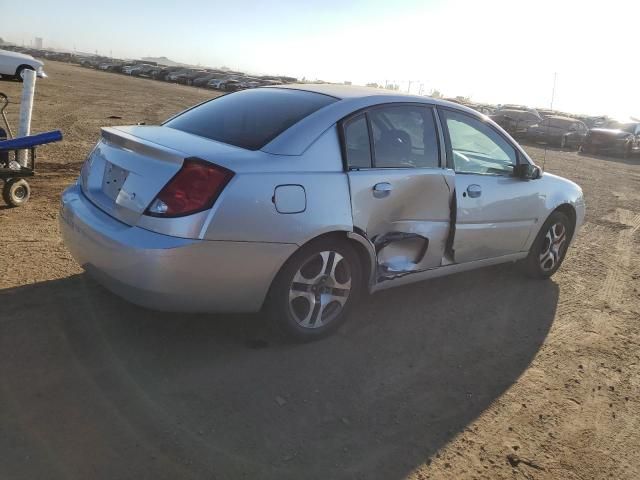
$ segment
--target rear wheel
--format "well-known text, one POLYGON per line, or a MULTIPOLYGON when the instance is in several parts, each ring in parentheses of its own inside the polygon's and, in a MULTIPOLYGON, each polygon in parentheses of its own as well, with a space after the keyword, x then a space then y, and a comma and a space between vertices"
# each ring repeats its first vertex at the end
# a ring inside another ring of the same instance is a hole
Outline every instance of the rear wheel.
POLYGON ((273 326, 289 338, 300 341, 310 341, 324 337, 334 331, 344 323, 362 288, 362 273, 357 253, 347 242, 336 239, 322 239, 310 243, 299 250, 286 262, 274 281, 267 300, 266 309, 273 326))
POLYGON ((3 200, 9 205, 13 207, 21 206, 27 202, 30 196, 30 186, 24 179, 12 179, 7 181, 6 180, 3 190, 3 200))
POLYGON ((558 269, 564 260, 571 236, 573 228, 567 216, 561 212, 554 212, 546 221, 532 245, 528 256, 524 262, 524 268, 526 273, 531 277, 544 279, 552 276, 558 269))

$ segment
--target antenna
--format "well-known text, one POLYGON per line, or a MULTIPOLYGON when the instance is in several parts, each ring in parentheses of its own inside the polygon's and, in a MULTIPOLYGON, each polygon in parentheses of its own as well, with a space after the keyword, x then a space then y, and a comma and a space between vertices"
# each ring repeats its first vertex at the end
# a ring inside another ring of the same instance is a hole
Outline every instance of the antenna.
POLYGON ((555 97, 556 84, 557 78, 557 72, 554 72, 554 78, 552 92, 551 100, 550 109, 553 110, 553 106, 555 97))
MULTIPOLYGON (((553 106, 555 97, 556 84, 557 80, 557 72, 554 72, 554 78, 551 97, 550 110, 554 111, 553 110, 553 106)), ((546 159, 547 151, 547 145, 545 142, 545 147, 544 152, 542 169, 543 173, 545 170, 546 159)))

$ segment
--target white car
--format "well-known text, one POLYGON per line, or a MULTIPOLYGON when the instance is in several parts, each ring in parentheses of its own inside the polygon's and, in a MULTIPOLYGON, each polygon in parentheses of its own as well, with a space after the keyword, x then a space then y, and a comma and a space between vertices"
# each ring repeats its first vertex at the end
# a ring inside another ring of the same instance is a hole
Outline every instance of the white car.
POLYGON ((0 75, 11 77, 21 80, 23 71, 28 69, 36 71, 37 76, 40 78, 46 78, 47 76, 43 70, 44 63, 36 59, 29 55, 0 49, 0 75))

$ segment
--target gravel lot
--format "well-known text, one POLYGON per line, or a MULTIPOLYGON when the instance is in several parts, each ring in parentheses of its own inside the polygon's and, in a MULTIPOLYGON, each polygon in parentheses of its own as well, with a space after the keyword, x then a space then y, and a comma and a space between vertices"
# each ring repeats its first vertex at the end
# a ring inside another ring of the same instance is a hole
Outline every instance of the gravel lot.
MULTIPOLYGON (((365 300, 339 334, 313 345, 282 345, 266 329, 259 315, 231 316, 163 314, 138 308, 110 294, 85 276, 61 243, 56 220, 61 189, 76 179, 82 161, 98 137, 100 126, 158 121, 215 93, 48 62, 49 79, 38 81, 33 132, 62 128, 66 140, 42 149, 30 203, 20 209, 0 209, 0 478, 13 479, 201 479, 476 478, 499 479, 640 479, 640 161, 590 157, 549 149, 545 169, 577 181, 584 189, 588 205, 587 221, 564 265, 551 282, 525 280, 513 266, 496 267, 386 291, 365 300)), ((0 88, 18 102, 21 85, 0 81, 0 88)), ((528 146, 528 151, 542 165, 544 150, 528 146)), ((17 124, 17 105, 12 105, 10 119, 17 124)))

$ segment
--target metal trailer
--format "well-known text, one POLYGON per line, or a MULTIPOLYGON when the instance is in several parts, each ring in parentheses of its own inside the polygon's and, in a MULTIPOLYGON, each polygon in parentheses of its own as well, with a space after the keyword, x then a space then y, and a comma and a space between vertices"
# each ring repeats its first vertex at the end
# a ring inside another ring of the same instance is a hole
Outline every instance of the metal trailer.
POLYGON ((9 102, 6 94, 0 93, 0 100, 3 104, 0 108, 0 115, 6 127, 6 132, 0 128, 2 138, 10 137, 0 141, 0 179, 4 182, 2 193, 4 201, 10 206, 20 206, 26 203, 30 196, 30 186, 25 178, 35 176, 36 147, 62 140, 62 133, 58 130, 17 138, 12 138, 12 133, 4 111, 9 102), (18 160, 20 151, 31 152, 27 157, 27 164, 22 166, 18 160))

